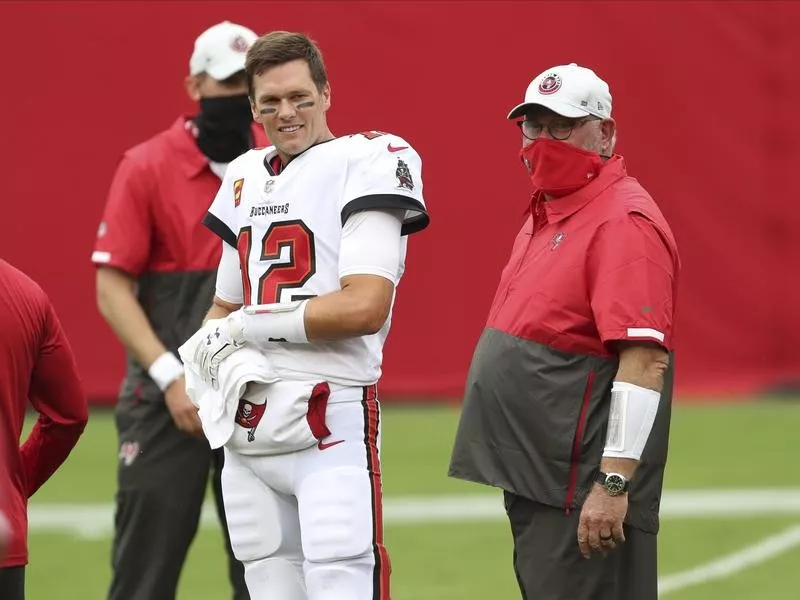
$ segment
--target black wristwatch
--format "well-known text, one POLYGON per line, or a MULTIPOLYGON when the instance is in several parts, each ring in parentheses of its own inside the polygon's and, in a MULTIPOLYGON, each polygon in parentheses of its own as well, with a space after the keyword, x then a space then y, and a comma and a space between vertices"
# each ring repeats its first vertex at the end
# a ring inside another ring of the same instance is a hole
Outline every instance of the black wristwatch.
POLYGON ((618 473, 603 473, 602 471, 598 471, 595 477, 594 481, 602 486, 610 496, 617 496, 628 492, 630 485, 630 480, 618 473))

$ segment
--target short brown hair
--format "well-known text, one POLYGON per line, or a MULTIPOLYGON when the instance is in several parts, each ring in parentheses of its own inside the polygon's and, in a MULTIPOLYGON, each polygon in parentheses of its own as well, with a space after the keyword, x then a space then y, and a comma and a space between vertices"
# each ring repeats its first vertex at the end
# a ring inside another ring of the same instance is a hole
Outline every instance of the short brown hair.
POLYGON ((302 33, 275 31, 260 37, 254 42, 247 52, 245 66, 249 92, 252 99, 254 92, 253 79, 257 75, 271 68, 296 60, 303 60, 308 64, 312 79, 320 91, 327 83, 327 76, 321 51, 314 41, 302 33))

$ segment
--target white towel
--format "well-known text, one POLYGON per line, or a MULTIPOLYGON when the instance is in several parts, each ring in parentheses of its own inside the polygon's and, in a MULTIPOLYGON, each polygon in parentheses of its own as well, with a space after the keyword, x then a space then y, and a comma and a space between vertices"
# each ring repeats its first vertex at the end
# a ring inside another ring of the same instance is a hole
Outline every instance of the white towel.
POLYGON ((203 336, 196 334, 177 350, 183 360, 187 394, 198 410, 204 433, 212 449, 224 446, 241 454, 254 455, 274 455, 300 451, 313 445, 330 434, 325 423, 325 416, 330 389, 327 383, 318 381, 281 380, 274 371, 268 359, 262 352, 247 346, 242 347, 223 360, 219 368, 219 390, 214 390, 202 380, 192 361, 196 344, 201 342, 203 336))
POLYGON ((281 380, 264 386, 250 394, 248 389, 247 396, 240 404, 233 433, 225 447, 243 455, 265 456, 285 454, 302 450, 313 446, 330 434, 325 422, 325 415, 330 391, 327 384, 313 381, 281 380))
POLYGON ((279 380, 267 358, 263 353, 245 346, 233 353, 219 365, 219 390, 214 390, 202 380, 192 361, 196 345, 203 337, 195 334, 177 350, 184 363, 186 393, 198 410, 204 433, 212 449, 216 449, 225 445, 231 437, 234 431, 236 415, 241 399, 245 397, 254 405, 262 405, 266 402, 267 385, 279 380))

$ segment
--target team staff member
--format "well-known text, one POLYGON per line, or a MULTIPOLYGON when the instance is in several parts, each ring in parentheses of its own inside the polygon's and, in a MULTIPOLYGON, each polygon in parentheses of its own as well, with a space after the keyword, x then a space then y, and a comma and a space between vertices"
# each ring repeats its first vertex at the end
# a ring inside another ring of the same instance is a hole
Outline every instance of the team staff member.
POLYGON ((74 357, 56 314, 48 298, 39 286, 27 276, 4 261, 0 261, 0 386, 0 521, 0 597, 4 600, 23 600, 24 594, 25 566, 27 562, 27 501, 50 477, 67 458, 83 432, 88 419, 87 401, 77 374, 74 357), (25 443, 20 448, 19 441, 29 401, 38 414, 37 420, 25 443))
POLYGON ((518 235, 473 358, 450 467, 453 476, 502 488, 514 539, 514 565, 523 598, 557 600, 653 600, 657 599, 656 538, 670 416, 674 304, 680 263, 672 233, 655 202, 636 180, 627 175, 623 157, 614 154, 616 124, 611 117, 611 96, 607 84, 589 70, 573 64, 549 68, 530 83, 524 101, 510 112, 508 119, 518 119, 523 136, 522 156, 534 187, 529 216, 518 235))
MULTIPOLYGON (((203 32, 196 40, 186 84, 188 95, 199 103, 199 114, 193 118, 179 117, 171 127, 125 153, 113 179, 92 259, 97 266, 97 300, 99 309, 127 351, 127 370, 115 414, 120 444, 114 542, 112 552, 113 577, 109 593, 110 600, 173 600, 186 555, 197 529, 211 468, 217 511, 226 533, 220 486, 222 452, 213 453, 204 437, 195 409, 185 393, 182 365, 175 351, 199 327, 213 297, 220 250, 217 239, 201 222, 219 187, 228 162, 252 147, 267 144, 262 131, 254 126, 248 100, 244 64, 247 50, 257 36, 251 29, 225 21, 203 32)), ((248 598, 241 565, 233 556, 226 536, 230 578, 237 600, 248 598)))

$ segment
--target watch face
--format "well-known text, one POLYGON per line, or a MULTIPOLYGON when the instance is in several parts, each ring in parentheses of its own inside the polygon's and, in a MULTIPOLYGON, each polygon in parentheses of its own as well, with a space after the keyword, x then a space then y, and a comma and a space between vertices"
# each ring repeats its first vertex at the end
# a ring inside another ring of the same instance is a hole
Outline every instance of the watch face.
POLYGON ((611 474, 607 476, 605 483, 605 487, 610 495, 616 495, 620 494, 624 491, 626 486, 626 481, 620 476, 615 474, 611 474))

